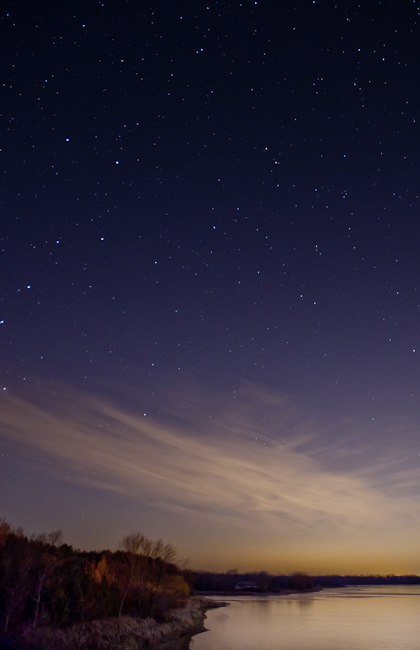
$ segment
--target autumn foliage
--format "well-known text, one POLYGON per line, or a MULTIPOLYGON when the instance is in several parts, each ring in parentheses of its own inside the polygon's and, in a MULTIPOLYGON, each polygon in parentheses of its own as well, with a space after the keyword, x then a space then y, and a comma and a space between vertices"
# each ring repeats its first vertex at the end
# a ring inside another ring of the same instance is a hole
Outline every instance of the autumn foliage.
MULTIPOLYGON (((164 620, 168 610, 179 607, 188 599, 189 589, 176 565, 163 559, 155 553, 153 557, 128 551, 80 552, 65 544, 58 545, 60 538, 59 531, 36 538, 28 539, 21 530, 13 530, 4 520, 0 520, 0 638, 5 646, 12 643, 17 645, 39 628, 64 629, 76 623, 127 616, 137 619, 153 618, 158 621, 164 620)), ((157 548, 163 548, 168 554, 173 548, 160 542, 157 548)))

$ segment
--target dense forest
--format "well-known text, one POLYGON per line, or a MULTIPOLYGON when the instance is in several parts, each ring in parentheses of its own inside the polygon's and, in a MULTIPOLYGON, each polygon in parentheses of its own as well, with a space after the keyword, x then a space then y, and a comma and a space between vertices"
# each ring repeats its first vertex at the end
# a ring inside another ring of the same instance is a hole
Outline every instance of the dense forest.
POLYGON ((166 560, 175 556, 173 547, 160 541, 152 542, 139 533, 129 535, 123 540, 121 546, 132 550, 93 552, 80 552, 65 544, 60 544, 61 535, 60 531, 28 539, 20 529, 13 530, 5 520, 0 520, 0 643, 5 647, 20 640, 39 627, 63 628, 75 623, 113 617, 131 616, 138 619, 151 618, 163 622, 167 610, 182 606, 188 598, 190 589, 181 572, 174 563, 166 560))

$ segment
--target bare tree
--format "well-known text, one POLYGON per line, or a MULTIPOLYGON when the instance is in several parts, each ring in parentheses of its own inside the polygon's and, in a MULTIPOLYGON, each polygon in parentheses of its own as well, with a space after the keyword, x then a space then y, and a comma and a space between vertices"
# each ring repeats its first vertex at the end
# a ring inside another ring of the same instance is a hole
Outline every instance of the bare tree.
POLYGON ((147 556, 151 556, 153 542, 149 539, 145 537, 143 542, 142 553, 142 554, 147 556))
POLYGON ((152 546, 150 556, 154 558, 157 558, 162 557, 164 545, 163 541, 160 538, 152 543, 152 546))
POLYGON ((144 534, 140 531, 131 531, 128 535, 124 536, 120 544, 123 550, 131 553, 138 554, 143 554, 144 544, 146 539, 144 534))
POLYGON ((174 563, 176 559, 177 555, 177 554, 176 550, 172 544, 168 543, 163 545, 162 553, 160 557, 166 562, 170 563, 174 563))
POLYGON ((48 543, 49 543, 54 546, 59 546, 62 542, 63 537, 63 533, 60 528, 56 530, 52 531, 47 535, 48 543))
POLYGON ((4 518, 0 518, 0 546, 2 546, 5 544, 7 536, 11 533, 13 532, 12 528, 4 518))
POLYGON ((160 558, 166 562, 174 562, 177 554, 175 549, 172 544, 166 544, 160 539, 153 541, 149 539, 140 531, 132 531, 121 540, 120 547, 125 551, 154 558, 160 558))

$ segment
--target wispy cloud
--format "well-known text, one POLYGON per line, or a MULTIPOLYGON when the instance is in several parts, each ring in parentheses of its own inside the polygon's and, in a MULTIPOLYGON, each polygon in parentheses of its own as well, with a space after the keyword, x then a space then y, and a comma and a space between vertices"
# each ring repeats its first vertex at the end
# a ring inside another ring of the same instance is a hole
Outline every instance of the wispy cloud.
POLYGON ((417 519, 420 513, 417 495, 419 476, 417 468, 401 471, 401 458, 389 453, 345 471, 334 468, 335 459, 342 459, 344 446, 323 439, 318 427, 308 419, 300 418, 288 400, 248 386, 241 394, 230 399, 191 390, 180 393, 178 404, 172 398, 158 419, 89 395, 76 394, 64 389, 49 396, 43 392, 32 398, 5 393, 1 394, 0 415, 1 437, 24 453, 37 452, 35 461, 56 475, 69 475, 78 483, 137 497, 163 509, 192 509, 200 516, 219 521, 223 518, 235 525, 264 525, 274 529, 287 527, 295 531, 322 528, 352 530, 356 527, 372 529, 403 517, 417 519))

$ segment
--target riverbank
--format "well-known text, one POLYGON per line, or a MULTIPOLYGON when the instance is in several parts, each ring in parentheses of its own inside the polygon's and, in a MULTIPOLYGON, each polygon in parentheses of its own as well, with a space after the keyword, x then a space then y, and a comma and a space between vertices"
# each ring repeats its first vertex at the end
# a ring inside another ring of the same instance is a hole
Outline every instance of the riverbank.
POLYGON ((178 643, 182 637, 195 635, 205 630, 204 625, 205 613, 208 609, 227 605, 219 602, 199 596, 193 596, 184 607, 168 611, 164 622, 158 623, 153 619, 137 619, 130 617, 98 620, 74 625, 64 630, 54 630, 46 628, 40 628, 28 634, 23 642, 16 647, 23 650, 162 650, 178 643))
POLYGON ((206 617, 206 613, 209 609, 213 609, 221 607, 225 607, 230 604, 222 601, 217 601, 200 596, 195 596, 191 598, 193 605, 193 609, 196 613, 196 621, 194 626, 184 628, 179 631, 172 634, 162 643, 153 648, 153 650, 180 650, 184 648, 183 639, 185 643, 185 648, 189 648, 189 642, 192 636, 206 631, 204 624, 206 617))

